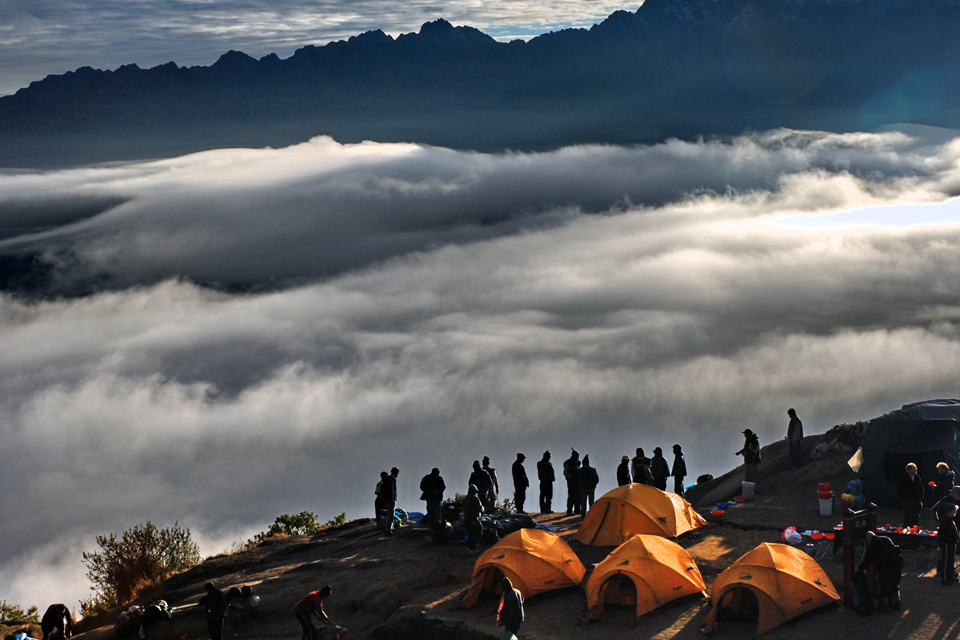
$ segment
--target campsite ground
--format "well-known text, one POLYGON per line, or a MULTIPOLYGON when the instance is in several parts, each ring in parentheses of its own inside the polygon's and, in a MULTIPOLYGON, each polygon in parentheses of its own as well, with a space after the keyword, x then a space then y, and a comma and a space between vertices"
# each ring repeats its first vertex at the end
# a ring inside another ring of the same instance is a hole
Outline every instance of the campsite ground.
MULTIPOLYGON (((328 582, 335 588, 327 610, 332 619, 350 629, 349 638, 378 640, 416 638, 469 640, 500 637, 495 625, 495 600, 483 600, 470 611, 457 608, 459 596, 470 580, 474 560, 459 544, 434 545, 428 542, 426 528, 405 526, 391 539, 377 532, 371 520, 363 519, 310 536, 274 539, 254 550, 212 558, 140 598, 144 603, 161 597, 177 608, 173 619, 157 625, 148 636, 152 640, 194 639, 207 637, 205 621, 196 603, 207 580, 223 586, 251 584, 264 601, 257 619, 228 618, 225 639, 300 638, 300 629, 289 610, 302 595, 328 582)), ((827 481, 841 487, 851 473, 840 455, 812 462, 800 471, 785 471, 786 447, 779 443, 766 448, 756 499, 744 506, 728 509, 723 518, 695 536, 681 541, 699 565, 708 586, 720 571, 761 542, 778 542, 781 529, 791 524, 800 529, 829 530, 840 518, 817 514, 816 484, 827 481)), ((861 618, 847 608, 830 610, 781 626, 763 637, 784 639, 841 638, 852 640, 883 638, 937 640, 960 637, 960 586, 944 587, 935 578, 925 556, 906 551, 906 570, 902 581, 903 611, 861 618)), ((632 612, 621 610, 606 611, 602 621, 579 627, 586 605, 581 591, 572 590, 530 598, 526 607, 527 618, 520 639, 700 638, 700 623, 708 609, 708 601, 687 602, 633 622, 632 612)), ((555 526, 590 569, 612 549, 587 546, 572 540, 580 520, 556 514, 536 517, 539 523, 555 526)), ((700 490, 697 504, 706 507, 737 492, 741 476, 735 472, 713 482, 711 491, 700 490)), ((113 615, 81 622, 83 640, 103 640, 112 636, 113 615)), ((724 624, 714 638, 750 638, 753 631, 747 624, 724 624)), ((842 561, 828 555, 819 562, 839 590, 842 577, 842 561)), ((881 521, 899 521, 899 511, 881 512, 881 521)))

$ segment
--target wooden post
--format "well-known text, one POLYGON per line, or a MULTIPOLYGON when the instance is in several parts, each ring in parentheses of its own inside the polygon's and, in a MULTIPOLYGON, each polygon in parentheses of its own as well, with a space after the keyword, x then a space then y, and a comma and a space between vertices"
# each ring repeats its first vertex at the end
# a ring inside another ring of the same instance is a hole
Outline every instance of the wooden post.
MULTIPOLYGON (((843 525, 842 537, 844 549, 844 572, 843 597, 845 606, 853 606, 851 584, 855 569, 854 565, 855 547, 859 544, 864 544, 866 540, 866 532, 871 531, 876 531, 877 525, 876 504, 868 503, 865 509, 859 511, 845 510, 842 521, 843 525)), ((867 580, 872 589, 872 580, 867 580)))

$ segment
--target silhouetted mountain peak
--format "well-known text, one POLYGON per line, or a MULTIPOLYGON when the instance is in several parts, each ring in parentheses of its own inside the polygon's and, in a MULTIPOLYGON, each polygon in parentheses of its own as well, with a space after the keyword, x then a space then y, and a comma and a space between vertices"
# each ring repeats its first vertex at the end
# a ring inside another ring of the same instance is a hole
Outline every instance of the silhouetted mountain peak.
POLYGON ((347 42, 351 44, 365 46, 372 46, 390 43, 394 39, 386 34, 380 29, 375 30, 368 31, 358 35, 350 37, 347 42))
POLYGON ((440 18, 432 22, 422 24, 419 34, 403 34, 397 40, 415 41, 426 44, 431 44, 464 46, 497 44, 496 40, 474 27, 464 26, 455 27, 445 19, 440 18))
POLYGON ((211 67, 212 70, 219 71, 241 71, 256 68, 259 62, 256 59, 242 52, 230 50, 219 58, 211 67))

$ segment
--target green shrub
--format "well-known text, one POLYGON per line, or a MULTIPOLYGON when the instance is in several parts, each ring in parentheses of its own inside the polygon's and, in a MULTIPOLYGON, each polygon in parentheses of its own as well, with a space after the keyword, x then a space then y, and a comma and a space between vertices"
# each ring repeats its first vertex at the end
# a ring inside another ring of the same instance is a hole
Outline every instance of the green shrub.
POLYGON ((325 526, 328 527, 335 527, 340 526, 346 523, 347 521, 345 512, 342 512, 336 516, 332 519, 328 521, 325 526))

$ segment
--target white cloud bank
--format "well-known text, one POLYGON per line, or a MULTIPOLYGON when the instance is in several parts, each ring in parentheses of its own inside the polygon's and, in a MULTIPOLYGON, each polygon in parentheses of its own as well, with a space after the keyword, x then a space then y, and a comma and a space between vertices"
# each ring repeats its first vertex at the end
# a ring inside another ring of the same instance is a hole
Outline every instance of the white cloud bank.
POLYGON ((929 147, 898 133, 839 135, 779 131, 734 140, 631 148, 583 147, 542 154, 483 155, 404 145, 339 145, 324 139, 282 150, 212 152, 151 164, 0 176, 0 223, 14 229, 16 212, 85 197, 126 202, 104 214, 0 242, 0 253, 29 248, 70 256, 70 272, 108 289, 86 297, 32 302, 4 296, 0 304, 0 467, 4 472, 0 528, 0 597, 41 605, 85 596, 79 549, 92 549, 94 534, 122 530, 148 519, 162 525, 178 520, 201 537, 209 554, 285 512, 312 510, 324 517, 370 515, 372 489, 380 469, 401 466, 401 504, 418 508, 416 484, 432 465, 440 467, 451 490, 463 490, 471 460, 488 453, 504 472, 520 449, 533 461, 549 448, 558 464, 574 445, 599 465, 602 489, 613 485, 616 462, 636 447, 684 445, 691 474, 722 472, 736 464, 740 430, 750 426, 766 444, 785 434, 787 407, 794 406, 811 433, 930 397, 957 397, 960 374, 960 223, 800 230, 777 221, 881 204, 942 202, 960 192, 960 141, 929 147), (246 285, 255 292, 239 294, 197 286, 192 280, 246 285))

